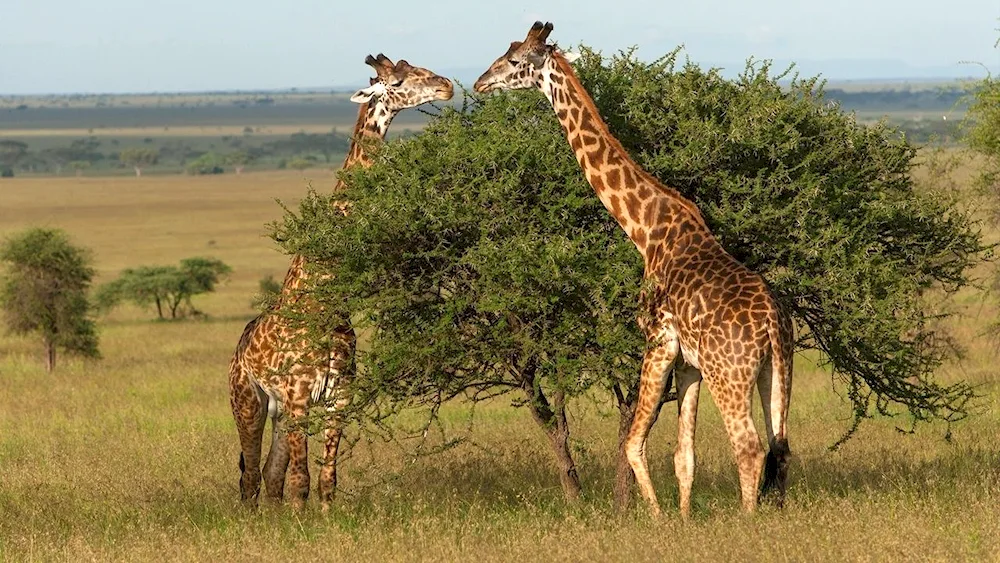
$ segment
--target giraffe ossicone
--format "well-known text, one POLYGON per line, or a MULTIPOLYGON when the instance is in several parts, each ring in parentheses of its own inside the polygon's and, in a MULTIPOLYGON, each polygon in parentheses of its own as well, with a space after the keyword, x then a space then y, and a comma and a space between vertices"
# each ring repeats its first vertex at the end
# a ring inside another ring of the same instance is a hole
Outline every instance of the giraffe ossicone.
POLYGON ((756 509, 762 470, 764 474, 761 492, 775 491, 778 505, 784 502, 788 462, 787 419, 792 378, 793 324, 763 279, 728 254, 715 238, 696 205, 640 167, 612 134, 570 65, 570 57, 545 42, 554 26, 536 21, 523 41, 515 41, 477 80, 474 87, 477 92, 533 88, 541 91, 550 101, 585 176, 599 198, 643 256, 647 285, 641 295, 639 319, 647 340, 635 416, 626 440, 625 451, 641 492, 655 515, 660 510, 648 471, 645 445, 671 370, 676 374, 678 405, 678 440, 674 455, 681 515, 688 517, 695 464, 694 439, 701 381, 705 380, 722 416, 739 469, 742 504, 747 511, 756 509), (755 385, 761 398, 769 450, 765 458, 751 415, 752 393, 755 385))
MULTIPOLYGON (((347 313, 342 313, 343 325, 330 327, 329 347, 318 349, 307 339, 306 330, 279 312, 280 307, 291 305, 308 309, 326 306, 310 298, 305 258, 298 254, 292 260, 276 303, 247 324, 234 353, 229 370, 230 400, 241 444, 239 467, 241 500, 256 506, 262 479, 260 463, 263 432, 268 418, 272 421, 272 441, 263 470, 267 496, 281 500, 284 495, 286 471, 293 504, 299 508, 308 497, 310 483, 306 434, 299 423, 316 403, 324 407, 324 451, 317 490, 326 511, 336 489, 336 461, 343 425, 340 415, 350 402, 346 387, 355 372, 354 357, 356 338, 347 313)), ((368 140, 382 141, 393 118, 399 111, 432 101, 451 99, 454 85, 448 79, 402 60, 394 64, 381 53, 364 59, 377 72, 368 87, 351 97, 361 105, 343 168, 371 163, 364 150, 368 140)), ((348 208, 340 202, 334 202, 343 213, 348 208)), ((342 181, 338 180, 335 190, 342 188, 342 181)))

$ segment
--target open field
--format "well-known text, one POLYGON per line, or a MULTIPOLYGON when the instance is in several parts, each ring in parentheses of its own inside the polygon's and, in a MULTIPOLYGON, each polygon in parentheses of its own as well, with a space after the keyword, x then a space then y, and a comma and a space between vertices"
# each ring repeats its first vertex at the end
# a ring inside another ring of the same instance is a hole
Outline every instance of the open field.
MULTIPOLYGON (((710 398, 702 399, 693 521, 685 524, 676 517, 676 488, 671 463, 676 424, 667 406, 650 442, 651 470, 666 513, 662 521, 652 521, 641 508, 616 516, 610 505, 618 417, 586 400, 572 405, 573 446, 586 494, 578 505, 564 503, 544 436, 526 412, 501 399, 477 408, 471 441, 438 455, 414 459, 390 443, 360 443, 341 467, 340 491, 332 514, 322 515, 313 501, 301 515, 265 502, 258 513, 238 506, 238 445, 228 403, 226 369, 245 322, 255 314, 248 303, 262 276, 282 277, 288 261, 265 235, 264 224, 282 216, 274 197, 294 206, 310 179, 319 191, 330 188, 333 173, 319 169, 201 177, 85 178, 17 178, 0 180, 0 237, 30 225, 58 226, 95 253, 100 284, 127 266, 173 263, 195 254, 217 257, 234 267, 232 278, 217 293, 195 299, 209 320, 171 323, 153 322, 151 312, 124 308, 100 321, 103 361, 89 362, 63 358, 54 375, 45 374, 39 344, 0 334, 0 555, 0 560, 258 560, 289 558, 310 560, 657 561, 719 560, 1000 561, 1000 395, 993 348, 979 336, 982 326, 998 312, 969 293, 960 297, 966 315, 955 325, 955 334, 968 348, 968 358, 941 373, 944 380, 963 378, 982 385, 978 414, 960 423, 921 425, 915 435, 898 432, 905 419, 868 422, 836 453, 827 450, 846 428, 850 411, 825 372, 806 357, 798 357, 789 433, 793 452, 788 506, 782 512, 767 507, 750 517, 739 512, 737 473, 717 411, 710 398)), ((460 430, 473 413, 457 403, 442 413, 447 426, 460 430)))

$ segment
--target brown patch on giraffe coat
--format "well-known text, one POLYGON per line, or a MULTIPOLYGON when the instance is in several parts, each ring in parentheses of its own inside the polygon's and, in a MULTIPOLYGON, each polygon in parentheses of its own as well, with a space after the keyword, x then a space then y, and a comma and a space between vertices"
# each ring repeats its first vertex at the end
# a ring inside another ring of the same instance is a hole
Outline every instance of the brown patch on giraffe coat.
POLYGON ((627 191, 624 197, 625 206, 628 212, 629 219, 634 222, 640 222, 640 212, 642 203, 636 195, 631 191, 627 191))
POLYGON ((610 197, 611 212, 613 216, 617 218, 622 216, 621 213, 621 202, 620 197, 616 194, 611 194, 610 197))
POLYGON ((643 248, 646 246, 647 239, 647 235, 645 230, 641 228, 633 229, 632 233, 630 237, 638 247, 643 248))
POLYGON ((622 186, 622 177, 620 169, 613 168, 608 170, 606 177, 608 186, 611 190, 616 192, 620 190, 622 186))

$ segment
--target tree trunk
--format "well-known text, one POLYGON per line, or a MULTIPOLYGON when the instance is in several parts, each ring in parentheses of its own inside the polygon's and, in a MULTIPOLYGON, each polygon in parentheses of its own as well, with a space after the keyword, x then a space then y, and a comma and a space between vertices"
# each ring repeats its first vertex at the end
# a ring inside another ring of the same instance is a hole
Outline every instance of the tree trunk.
POLYGON ((46 353, 46 370, 48 373, 52 373, 54 369, 56 360, 56 346, 54 341, 47 339, 45 343, 46 353))
POLYGON ((565 393, 557 390, 553 396, 554 404, 550 405, 541 388, 535 385, 535 367, 529 366, 522 374, 522 388, 528 398, 528 407, 534 419, 545 433, 555 456, 561 484, 565 498, 570 501, 578 500, 582 490, 577 470, 569 446, 569 431, 565 408, 565 393))
POLYGON ((160 297, 157 296, 155 299, 158 315, 160 319, 164 319, 164 313, 163 315, 162 305, 160 297))
MULTIPOLYGON (((613 490, 613 500, 615 510, 621 512, 628 510, 631 504, 635 482, 634 474, 628 462, 625 448, 627 436, 633 422, 638 402, 638 381, 636 384, 629 387, 627 394, 623 394, 619 386, 615 387, 616 402, 620 413, 618 435, 618 449, 616 459, 616 472, 613 490)), ((676 392, 671 390, 673 379, 673 370, 668 374, 664 393, 653 417, 655 423, 664 404, 671 401, 676 401, 676 392)))
POLYGON ((235 171, 237 175, 241 175, 243 171, 244 167, 242 165, 239 165, 235 166, 235 171))
POLYGON ((625 455, 625 440, 632 423, 637 405, 638 391, 638 385, 629 386, 627 395, 623 395, 620 386, 615 385, 615 392, 617 405, 620 415, 618 433, 618 445, 616 459, 616 470, 613 488, 613 503, 616 511, 623 512, 631 507, 632 493, 635 483, 634 474, 625 455))
POLYGON ((136 175, 136 177, 141 177, 141 167, 137 166, 135 166, 133 167, 136 175))

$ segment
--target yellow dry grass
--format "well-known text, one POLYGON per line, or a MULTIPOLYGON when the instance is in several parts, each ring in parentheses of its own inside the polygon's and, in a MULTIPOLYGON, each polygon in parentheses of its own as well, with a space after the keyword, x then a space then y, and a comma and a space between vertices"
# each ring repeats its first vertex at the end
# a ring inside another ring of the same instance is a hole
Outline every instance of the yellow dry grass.
MULTIPOLYGON (((264 223, 281 217, 275 196, 293 204, 304 194, 309 176, 320 191, 333 183, 329 170, 201 177, 15 179, 0 181, 0 237, 27 226, 42 225, 65 228, 76 242, 94 250, 101 282, 128 266, 174 262, 187 256, 212 255, 234 266, 231 282, 196 302, 210 320, 172 323, 150 322, 150 313, 128 308, 100 321, 103 361, 64 360, 53 375, 44 373, 35 341, 0 335, 0 560, 299 560, 662 561, 802 561, 813 560, 908 561, 1000 560, 1000 402, 993 350, 978 336, 982 323, 997 313, 970 294, 962 297, 967 315, 955 329, 969 347, 969 359, 941 374, 946 381, 960 376, 984 384, 977 416, 951 426, 952 442, 944 441, 944 424, 923 425, 917 434, 898 433, 895 420, 870 422, 837 453, 826 450, 845 428, 849 410, 831 387, 829 376, 806 358, 798 358, 790 426, 793 457, 789 506, 748 516, 739 513, 737 476, 717 412, 707 395, 701 405, 694 521, 684 524, 676 517, 676 489, 669 460, 675 429, 668 405, 649 445, 652 471, 667 516, 654 522, 641 509, 618 516, 609 507, 617 419, 584 400, 572 407, 573 446, 587 494, 576 506, 563 502, 542 434, 527 414, 498 400, 477 409, 475 429, 468 443, 433 457, 414 459, 388 443, 359 444, 342 466, 341 490, 333 513, 324 516, 312 505, 300 515, 273 504, 251 513, 238 506, 237 441, 228 406, 225 368, 245 322, 253 314, 248 302, 261 276, 282 277, 287 260, 264 235, 264 223)), ((461 428, 471 414, 465 406, 453 405, 442 414, 450 428, 461 428)))

